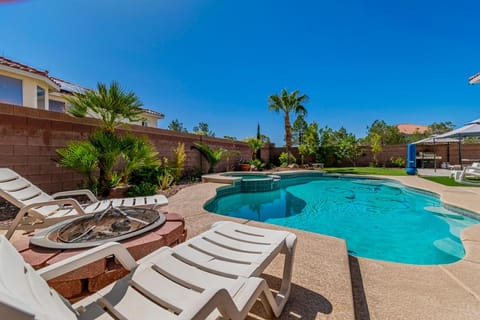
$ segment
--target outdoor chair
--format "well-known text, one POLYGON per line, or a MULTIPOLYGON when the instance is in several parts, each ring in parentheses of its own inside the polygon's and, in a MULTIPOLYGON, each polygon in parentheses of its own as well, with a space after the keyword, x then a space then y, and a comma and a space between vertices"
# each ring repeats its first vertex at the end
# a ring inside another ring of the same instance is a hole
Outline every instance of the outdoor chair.
POLYGON ((112 206, 128 206, 159 205, 165 205, 169 202, 166 197, 162 195, 158 195, 143 197, 120 198, 104 200, 99 201, 89 189, 60 192, 49 195, 26 179, 22 177, 13 170, 6 168, 0 168, 0 196, 20 209, 10 226, 6 235, 7 239, 10 239, 14 232, 20 225, 30 226, 41 224, 45 226, 70 218, 80 215, 89 214, 103 211, 112 206), (85 196, 89 199, 89 203, 85 205, 81 205, 78 201, 72 198, 65 198, 75 196, 85 196))
POLYGON ((453 172, 453 176, 456 182, 465 184, 476 185, 480 185, 480 163, 476 162, 474 162, 471 166, 467 166, 462 170, 457 170, 453 172), (477 181, 469 180, 472 178, 477 179, 477 181))
POLYGON ((136 262, 120 243, 109 243, 84 252, 37 271, 23 261, 22 257, 4 237, 0 236, 0 314, 7 319, 163 319, 216 319, 220 316, 227 319, 244 319, 259 298, 268 315, 278 317, 281 313, 289 296, 296 239, 293 233, 264 229, 231 222, 223 222, 216 224, 209 230, 173 248, 165 246, 136 262), (113 255, 130 273, 125 277, 76 303, 72 306, 49 287, 46 281, 79 268, 106 256, 113 255), (274 296, 264 279, 257 277, 280 251, 285 254, 282 286, 279 293, 274 296))

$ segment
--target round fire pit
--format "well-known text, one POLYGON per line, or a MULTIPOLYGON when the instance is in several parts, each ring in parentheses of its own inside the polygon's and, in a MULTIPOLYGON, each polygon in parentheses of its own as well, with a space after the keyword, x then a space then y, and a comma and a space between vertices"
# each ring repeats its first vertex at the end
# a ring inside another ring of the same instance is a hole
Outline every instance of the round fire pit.
POLYGON ((65 249, 84 248, 96 246, 111 241, 118 241, 139 235, 148 231, 156 228, 164 224, 166 220, 165 215, 156 210, 136 207, 110 207, 104 211, 93 214, 94 215, 83 216, 58 223, 36 234, 30 239, 30 243, 37 246, 58 249, 65 249))

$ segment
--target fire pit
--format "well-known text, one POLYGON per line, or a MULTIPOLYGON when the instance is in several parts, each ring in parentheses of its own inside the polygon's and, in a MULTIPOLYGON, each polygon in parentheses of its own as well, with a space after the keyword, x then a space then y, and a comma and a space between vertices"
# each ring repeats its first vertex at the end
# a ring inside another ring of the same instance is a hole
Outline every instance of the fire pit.
POLYGON ((58 249, 65 249, 84 248, 97 246, 106 242, 124 240, 141 234, 148 231, 156 228, 164 224, 166 220, 165 215, 156 210, 136 207, 111 207, 103 211, 92 215, 84 216, 62 222, 52 226, 34 235, 30 240, 31 244, 43 247, 58 249))

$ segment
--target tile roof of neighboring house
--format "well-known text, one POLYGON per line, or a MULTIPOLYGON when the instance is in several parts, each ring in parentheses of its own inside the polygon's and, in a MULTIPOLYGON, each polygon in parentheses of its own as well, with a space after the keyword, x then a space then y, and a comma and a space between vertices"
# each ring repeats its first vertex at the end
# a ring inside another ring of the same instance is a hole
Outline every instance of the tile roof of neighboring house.
POLYGON ((158 117, 158 119, 162 119, 164 118, 164 114, 148 109, 143 108, 144 112, 147 114, 158 117))
POLYGON ((480 72, 474 75, 469 78, 469 83, 472 84, 480 84, 480 72))
POLYGON ((4 65, 13 68, 32 73, 44 76, 50 78, 47 70, 42 71, 42 70, 37 69, 24 64, 11 60, 4 57, 0 56, 0 65, 4 65))
POLYGON ((413 134, 417 132, 422 133, 426 132, 428 130, 428 126, 423 125, 409 124, 398 124, 397 127, 399 130, 401 134, 405 134, 408 135, 413 134))

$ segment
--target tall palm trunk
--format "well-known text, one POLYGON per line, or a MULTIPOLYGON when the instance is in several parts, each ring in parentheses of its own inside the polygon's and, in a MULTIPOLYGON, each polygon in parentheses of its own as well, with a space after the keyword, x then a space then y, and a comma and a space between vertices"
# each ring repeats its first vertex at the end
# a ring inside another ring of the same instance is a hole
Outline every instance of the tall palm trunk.
POLYGON ((292 143, 291 140, 291 127, 289 115, 289 112, 285 112, 285 118, 284 116, 285 126, 285 134, 286 150, 288 162, 289 165, 290 163, 290 152, 292 143))

